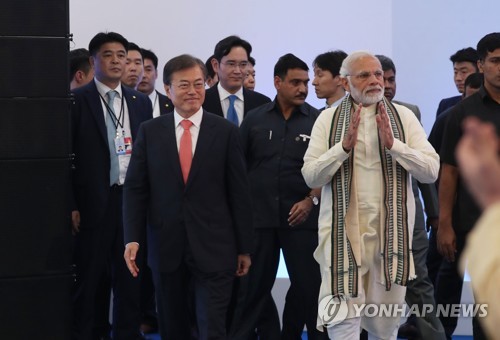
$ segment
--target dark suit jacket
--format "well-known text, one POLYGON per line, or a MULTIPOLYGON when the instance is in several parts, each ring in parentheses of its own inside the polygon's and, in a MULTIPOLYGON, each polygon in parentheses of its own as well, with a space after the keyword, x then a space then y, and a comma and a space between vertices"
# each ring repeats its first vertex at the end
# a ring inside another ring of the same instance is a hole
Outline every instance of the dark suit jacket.
POLYGON ((436 118, 442 113, 448 109, 452 107, 462 100, 464 98, 460 95, 458 96, 456 96, 442 99, 439 104, 436 114, 436 118))
POLYGON ((170 99, 165 95, 161 94, 160 92, 156 91, 157 92, 159 105, 160 111, 160 115, 163 115, 169 112, 175 111, 174 110, 174 106, 170 99))
POLYGON ((182 176, 176 139, 173 112, 156 118, 141 125, 135 144, 124 187, 124 225, 125 243, 141 240, 147 218, 148 263, 153 270, 164 272, 175 271, 183 259, 187 244, 198 268, 204 272, 236 270, 237 255, 251 253, 253 240, 249 190, 248 183, 238 128, 226 120, 204 111, 190 173, 186 185, 182 176))
MULTIPOLYGON (((107 205, 110 183, 109 175, 110 171, 110 156, 104 114, 95 82, 91 81, 90 83, 74 91, 75 101, 72 110, 72 130, 73 150, 75 155, 73 175, 72 210, 79 210, 81 215, 81 228, 91 228, 102 216, 107 205)), ((147 96, 122 85, 122 92, 127 104, 132 137, 134 141, 140 124, 152 117, 152 107, 151 102, 147 96)))
MULTIPOLYGON (((213 113, 222 117, 224 117, 221 102, 217 85, 215 85, 210 88, 206 90, 205 100, 203 104, 203 108, 207 111, 213 113)), ((244 118, 248 112, 253 109, 267 103, 271 101, 270 98, 258 92, 249 90, 243 88, 244 106, 244 118)))
MULTIPOLYGON (((434 184, 426 184, 417 182, 414 178, 412 178, 413 182, 412 183, 416 206, 416 221, 424 221, 424 218, 419 195, 418 188, 422 194, 422 197, 424 202, 426 214, 429 218, 437 218, 439 213, 438 208, 438 194, 436 188, 434 184)), ((394 100, 392 102, 406 107, 412 111, 415 114, 419 121, 421 121, 421 113, 417 105, 411 104, 394 100)))

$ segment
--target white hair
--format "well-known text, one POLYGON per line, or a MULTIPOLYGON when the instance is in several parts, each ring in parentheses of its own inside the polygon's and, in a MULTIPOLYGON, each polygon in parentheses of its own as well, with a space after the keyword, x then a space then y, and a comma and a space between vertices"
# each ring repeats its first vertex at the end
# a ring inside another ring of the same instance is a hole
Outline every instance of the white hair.
POLYGON ((352 64, 359 59, 366 57, 372 57, 378 60, 373 54, 367 51, 355 51, 350 54, 343 60, 339 73, 341 78, 345 78, 350 75, 351 75, 352 69, 352 64))

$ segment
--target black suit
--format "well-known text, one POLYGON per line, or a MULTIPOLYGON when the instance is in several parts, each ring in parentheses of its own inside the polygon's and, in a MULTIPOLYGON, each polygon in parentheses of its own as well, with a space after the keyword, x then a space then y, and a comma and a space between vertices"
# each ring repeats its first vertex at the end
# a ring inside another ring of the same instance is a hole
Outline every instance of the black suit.
POLYGON ((160 111, 160 115, 164 115, 165 114, 173 111, 174 110, 174 106, 172 102, 167 96, 160 93, 161 92, 156 91, 157 95, 158 95, 158 99, 160 111))
MULTIPOLYGON (((103 106, 95 82, 91 80, 89 84, 74 91, 75 103, 72 112, 72 128, 73 148, 75 155, 73 176, 72 209, 80 212, 81 219, 80 230, 75 239, 76 287, 74 301, 75 338, 88 339, 93 338, 95 294, 99 280, 110 264, 115 298, 113 316, 113 333, 115 337, 125 339, 139 337, 139 313, 135 309, 139 302, 138 284, 132 281, 123 260, 123 236, 121 212, 121 187, 110 187, 110 154, 103 106)), ((143 94, 122 86, 122 93, 127 105, 131 134, 134 140, 140 123, 151 118, 152 109, 150 100, 143 94)))
POLYGON ((436 120, 440 115, 440 114, 447 110, 455 105, 463 99, 463 95, 458 95, 460 96, 456 96, 442 99, 439 104, 436 114, 436 120))
POLYGON ((127 174, 124 190, 124 223, 126 243, 140 241, 145 230, 145 221, 147 216, 148 263, 152 270, 156 288, 161 332, 163 338, 189 339, 189 318, 187 308, 187 281, 192 278, 195 283, 197 318, 201 338, 225 337, 225 314, 231 293, 231 286, 237 263, 237 255, 251 253, 252 241, 252 228, 248 184, 238 129, 229 122, 204 111, 196 147, 187 183, 183 182, 177 146, 173 113, 166 114, 144 124, 140 128, 127 174), (199 282, 207 284, 202 287, 199 282))
MULTIPOLYGON (((224 118, 224 115, 221 104, 221 101, 218 89, 218 84, 206 90, 205 100, 203 104, 203 107, 206 111, 211 112, 224 118)), ((258 92, 249 90, 243 87, 244 107, 244 116, 246 116, 247 112, 255 108, 267 103, 271 101, 270 98, 258 92)))

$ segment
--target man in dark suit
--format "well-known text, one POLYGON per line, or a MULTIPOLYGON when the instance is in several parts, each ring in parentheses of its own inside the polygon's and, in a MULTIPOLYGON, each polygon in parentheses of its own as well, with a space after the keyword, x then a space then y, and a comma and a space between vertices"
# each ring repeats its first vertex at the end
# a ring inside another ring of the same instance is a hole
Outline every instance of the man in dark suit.
POLYGON ((164 80, 166 92, 175 105, 175 111, 143 124, 140 128, 125 182, 124 198, 125 260, 130 271, 134 277, 138 275, 137 256, 141 240, 147 228, 148 263, 151 268, 156 291, 161 337, 167 339, 189 339, 191 323, 188 302, 189 285, 194 286, 197 325, 200 339, 226 339, 226 314, 235 274, 240 277, 247 273, 251 262, 252 229, 249 190, 244 159, 237 127, 223 119, 207 112, 201 108, 204 99, 206 70, 203 61, 188 55, 181 55, 170 60, 164 67, 164 80))
POLYGON ((449 58, 453 65, 454 77, 454 81, 458 91, 461 95, 445 98, 440 101, 436 114, 436 118, 443 112, 452 107, 459 102, 460 102, 463 97, 464 87, 464 82, 469 75, 478 71, 477 61, 478 59, 477 51, 472 46, 458 51, 449 58))
POLYGON ((157 66, 158 68, 158 58, 152 50, 141 49, 144 61, 144 74, 142 79, 138 86, 138 91, 139 91, 149 96, 153 106, 153 118, 173 111, 174 107, 170 99, 155 89, 155 85, 158 75, 157 66))
POLYGON ((203 104, 203 108, 208 111, 226 118, 239 126, 244 117, 248 111, 271 101, 268 97, 258 92, 246 89, 242 86, 246 76, 246 69, 249 64, 249 59, 252 49, 251 45, 246 41, 236 36, 230 36, 217 43, 214 50, 214 55, 212 59, 212 65, 218 76, 219 81, 217 86, 213 86, 206 91, 205 100, 203 104))
POLYGON ((76 282, 74 301, 74 339, 96 339, 94 320, 95 296, 98 282, 107 269, 111 272, 114 297, 113 314, 113 337, 121 339, 136 339, 141 337, 139 329, 139 280, 132 280, 123 261, 122 186, 130 157, 132 142, 135 138, 140 123, 151 118, 151 104, 147 97, 140 93, 121 85, 120 79, 125 65, 128 42, 122 35, 113 32, 97 34, 89 43, 90 60, 95 72, 95 80, 74 91, 75 102, 72 112, 72 125, 73 147, 75 156, 73 173, 72 212, 73 229, 76 235, 75 242, 76 282))

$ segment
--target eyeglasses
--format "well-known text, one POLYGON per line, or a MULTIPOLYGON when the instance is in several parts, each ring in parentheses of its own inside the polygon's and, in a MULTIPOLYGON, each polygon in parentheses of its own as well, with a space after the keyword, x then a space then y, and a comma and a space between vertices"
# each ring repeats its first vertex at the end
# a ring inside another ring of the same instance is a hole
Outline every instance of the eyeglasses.
POLYGON ((367 80, 373 75, 374 75, 376 79, 381 80, 379 79, 383 79, 383 71, 379 70, 374 72, 364 71, 361 72, 356 75, 345 75, 348 76, 354 77, 356 78, 363 81, 367 80))
POLYGON ((236 67, 238 67, 242 70, 244 70, 248 67, 249 63, 248 61, 234 62, 236 61, 229 61, 225 62, 221 62, 221 63, 231 69, 236 69, 236 67))
POLYGON ((175 85, 178 89, 183 90, 187 90, 191 88, 192 87, 194 87, 195 90, 199 90, 204 88, 205 87, 205 83, 200 81, 200 82, 191 83, 189 82, 181 82, 177 84, 172 84, 175 85))

